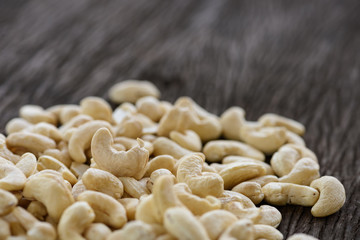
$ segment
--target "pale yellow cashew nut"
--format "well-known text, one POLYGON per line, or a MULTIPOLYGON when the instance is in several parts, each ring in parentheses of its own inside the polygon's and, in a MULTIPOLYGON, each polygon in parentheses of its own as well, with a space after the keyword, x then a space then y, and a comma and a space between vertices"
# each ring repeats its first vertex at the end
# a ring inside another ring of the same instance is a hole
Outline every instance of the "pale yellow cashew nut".
POLYGON ((228 211, 224 210, 214 210, 203 214, 199 219, 199 220, 205 228, 207 232, 210 239, 214 240, 218 239, 221 234, 231 225, 238 220, 236 216, 228 211))
POLYGON ((241 128, 245 122, 245 112, 242 108, 234 106, 228 109, 222 114, 220 118, 220 122, 222 126, 223 131, 223 135, 226 139, 233 140, 242 140, 240 133, 241 128))
POLYGON ((104 100, 102 98, 91 96, 92 97, 87 97, 81 100, 80 105, 81 109, 81 113, 84 114, 91 116, 93 119, 98 120, 102 120, 110 122, 110 123, 113 122, 112 115, 112 110, 110 105, 104 100))
POLYGON ((318 163, 313 160, 309 158, 303 158, 299 160, 298 160, 291 171, 290 170, 289 174, 285 175, 280 178, 279 177, 279 182, 285 182, 303 185, 310 185, 310 183, 314 180, 319 178, 320 176, 318 163))
POLYGON ((15 208, 18 203, 18 201, 16 197, 11 193, 7 191, 0 189, 0 216, 3 216, 9 213, 15 208))
POLYGON ((100 128, 94 135, 93 139, 91 143, 91 148, 92 154, 94 161, 100 169, 103 169, 110 172, 118 177, 133 177, 136 179, 142 178, 146 171, 146 165, 148 161, 149 157, 149 152, 144 147, 144 142, 140 139, 138 139, 138 146, 132 148, 128 151, 117 151, 111 146, 113 143, 113 139, 109 130, 105 128, 100 128))
POLYGON ((271 113, 268 113, 263 115, 257 120, 264 126, 273 126, 284 127, 293 132, 301 136, 305 133, 305 126, 300 123, 294 120, 275 114, 271 113))
POLYGON ((0 164, 0 189, 8 190, 9 191, 13 191, 22 190, 26 181, 26 177, 22 171, 18 168, 9 162, 9 164, 0 164))

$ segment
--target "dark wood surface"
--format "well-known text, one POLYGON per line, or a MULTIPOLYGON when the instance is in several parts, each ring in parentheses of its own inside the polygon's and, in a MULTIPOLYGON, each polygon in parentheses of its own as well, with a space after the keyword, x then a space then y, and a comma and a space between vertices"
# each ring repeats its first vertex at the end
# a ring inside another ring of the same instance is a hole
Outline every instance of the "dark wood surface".
POLYGON ((153 81, 162 91, 162 99, 173 101, 179 96, 188 95, 210 111, 219 114, 232 105, 238 105, 246 110, 248 119, 255 120, 263 113, 274 112, 300 121, 308 128, 305 137, 307 144, 319 157, 322 175, 332 175, 340 179, 346 187, 347 199, 344 207, 334 215, 324 218, 311 217, 310 209, 296 206, 280 207, 284 219, 279 227, 285 237, 296 232, 308 233, 321 239, 360 239, 360 113, 359 109, 360 99, 360 1, 224 1, 194 1, 128 0, 124 1, 72 0, 51 1, 31 0, 0 0, 0 130, 4 132, 5 123, 17 115, 20 106, 31 103, 45 107, 62 103, 78 103, 81 98, 89 95, 106 96, 108 88, 118 81, 129 79, 145 79, 153 81))

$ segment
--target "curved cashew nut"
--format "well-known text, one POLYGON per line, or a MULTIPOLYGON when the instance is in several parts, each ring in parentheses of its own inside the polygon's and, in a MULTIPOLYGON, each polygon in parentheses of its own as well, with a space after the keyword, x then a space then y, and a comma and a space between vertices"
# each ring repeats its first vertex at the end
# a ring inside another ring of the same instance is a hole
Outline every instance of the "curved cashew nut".
POLYGON ((205 157, 202 153, 195 153, 191 154, 185 156, 179 160, 180 162, 178 166, 177 173, 177 178, 178 182, 184 182, 188 185, 192 192, 192 193, 197 195, 201 197, 205 197, 209 195, 215 196, 215 197, 219 196, 223 193, 224 187, 224 182, 222 178, 219 174, 210 172, 202 172, 202 168, 205 157))
POLYGON ((266 175, 262 176, 250 179, 244 182, 254 182, 260 184, 261 186, 262 187, 271 182, 278 182, 278 178, 274 175, 266 175))
POLYGON ((0 216, 2 216, 6 215, 12 211, 16 206, 18 202, 17 198, 11 193, 7 191, 0 189, 0 216))
POLYGON ((246 124, 241 127, 241 136, 244 142, 267 154, 271 154, 278 150, 281 146, 285 144, 287 139, 286 136, 286 129, 281 127, 265 127, 253 125, 246 124))
POLYGON ((86 240, 82 235, 86 228, 93 222, 95 218, 95 214, 93 210, 87 202, 80 201, 76 202, 67 208, 63 213, 60 219, 58 226, 58 231, 60 239, 77 239, 82 240, 80 239, 86 240))
POLYGON ((20 169, 13 165, 12 165, 10 161, 9 164, 0 164, 0 189, 8 190, 9 191, 13 191, 22 190, 26 181, 26 177, 22 171, 20 169))
POLYGON ((46 208, 41 202, 37 201, 31 201, 27 208, 27 211, 33 215, 33 216, 42 221, 44 221, 45 218, 48 214, 46 208))
POLYGON ((12 213, 15 217, 27 231, 27 239, 32 240, 48 240, 52 239, 55 240, 56 238, 56 232, 53 226, 50 224, 46 222, 41 222, 37 220, 37 219, 24 209, 20 207, 16 207, 12 212, 12 213))
POLYGON ((161 102, 156 98, 152 96, 147 96, 137 100, 136 105, 136 107, 138 112, 143 114, 150 118, 152 121, 157 122, 158 122, 163 115, 164 114, 164 110, 162 106, 161 107, 161 102))
POLYGON ((85 229, 85 233, 84 235, 86 240, 105 240, 111 234, 111 230, 109 227, 102 223, 91 223, 89 227, 85 229))
POLYGON ((84 124, 93 120, 92 117, 91 117, 87 115, 81 114, 74 117, 70 120, 65 123, 61 126, 59 127, 59 131, 63 134, 68 130, 72 128, 76 128, 84 124))
POLYGON ((256 239, 255 237, 254 239, 253 223, 248 219, 240 219, 228 227, 219 238, 219 240, 249 240, 256 239))
POLYGON ((263 115, 257 120, 264 126, 268 126, 275 127, 273 126, 280 127, 284 127, 290 131, 291 131, 299 135, 303 135, 305 132, 305 126, 300 123, 294 120, 275 114, 271 113, 268 113, 263 115))
POLYGON ((81 114, 81 107, 77 105, 67 104, 69 105, 64 105, 61 110, 58 114, 58 118, 59 118, 61 124, 63 125, 67 123, 73 119, 75 117, 81 114))
POLYGON ((199 215, 200 216, 205 213, 211 211, 216 210, 221 208, 221 204, 220 200, 212 196, 208 196, 205 198, 201 198, 195 195, 193 195, 189 187, 184 183, 177 183, 179 184, 174 185, 174 190, 176 195, 182 203, 183 204, 195 215, 199 215))
MULTIPOLYGON (((118 137, 114 138, 114 144, 120 144, 124 146, 126 150, 128 150, 134 147, 138 146, 138 141, 135 139, 130 138, 126 137, 118 137)), ((153 152, 154 148, 152 143, 144 140, 144 147, 147 151, 148 150, 150 156, 153 152)))
POLYGON ((122 182, 116 177, 112 174, 106 171, 101 170, 99 169, 89 168, 83 175, 81 179, 82 179, 83 183, 88 190, 92 190, 101 192, 113 197, 116 199, 120 199, 123 194, 124 190, 124 188, 122 182))
POLYGON ((202 215, 199 219, 199 220, 205 228, 211 240, 215 240, 218 239, 221 234, 231 225, 235 222, 237 221, 237 217, 228 211, 224 210, 212 210, 214 211, 207 212, 202 215))
POLYGON ((300 136, 293 132, 287 130, 286 133, 286 142, 290 144, 300 145, 301 146, 305 147, 306 145, 304 139, 300 136))
POLYGON ((6 125, 5 130, 7 135, 9 135, 12 133, 19 132, 23 130, 33 126, 33 124, 29 122, 22 118, 12 118, 6 125))
POLYGON ((9 135, 6 139, 6 143, 9 148, 22 148, 38 156, 41 153, 48 149, 51 149, 56 148, 56 144, 54 140, 48 137, 39 134, 27 132, 16 132, 14 133, 9 135))
POLYGON ((57 222, 65 209, 73 203, 74 199, 62 176, 57 172, 53 170, 44 170, 40 172, 33 175, 26 181, 23 192, 24 197, 29 198, 34 198, 39 201, 45 205, 49 216, 57 222))
POLYGON ((170 155, 177 159, 179 159, 184 156, 193 152, 189 150, 182 147, 173 141, 167 138, 163 137, 159 137, 153 142, 154 150, 153 154, 154 156, 165 155, 170 155))
POLYGON ((205 155, 207 160, 211 162, 217 162, 221 161, 224 157, 231 155, 237 155, 256 159, 261 161, 265 161, 265 157, 263 153, 249 145, 237 141, 227 140, 216 140, 208 142, 203 148, 203 152, 205 155))
POLYGON ((99 97, 90 96, 85 98, 80 101, 80 105, 82 114, 90 115, 93 119, 98 120, 103 120, 108 122, 112 122, 113 121, 112 116, 112 111, 111 107, 106 101, 99 97))
POLYGON ((40 171, 47 169, 51 169, 56 171, 60 173, 64 179, 68 181, 71 185, 74 185, 77 181, 77 179, 71 171, 62 163, 56 159, 50 156, 44 155, 43 155, 38 158, 37 169, 40 171))
POLYGON ((324 176, 320 178, 313 181, 310 186, 316 189, 320 192, 320 196, 318 200, 312 208, 311 211, 312 215, 316 217, 323 217, 328 216, 336 212, 344 205, 346 198, 345 190, 344 187, 340 181, 334 177, 330 176, 324 176))
POLYGON ((153 172, 158 169, 166 169, 173 173, 176 172, 174 168, 175 166, 175 158, 170 155, 160 155, 150 160, 147 165, 147 169, 145 175, 143 176, 150 176, 152 172, 153 172))
POLYGON ((153 186, 157 178, 161 177, 159 176, 167 175, 173 178, 173 182, 176 182, 176 178, 170 171, 166 169, 161 168, 152 172, 146 185, 149 190, 152 191, 153 186))
POLYGON ((170 208, 165 212, 164 219, 164 225, 166 229, 170 234, 174 236, 180 240, 193 239, 199 239, 208 240, 209 238, 207 234, 206 230, 203 226, 195 217, 190 211, 185 208, 177 207, 170 208))
POLYGON ((220 202, 221 200, 222 208, 226 208, 227 203, 236 202, 240 203, 242 209, 255 208, 256 208, 255 204, 247 197, 244 195, 236 192, 225 190, 221 196, 219 198, 220 202))
POLYGON ((70 171, 79 179, 81 179, 84 173, 90 168, 89 165, 83 163, 73 162, 72 162, 70 167, 70 171))
POLYGON ((127 80, 116 84, 110 88, 109 93, 109 97, 112 102, 117 103, 127 102, 134 103, 139 99, 146 96, 152 96, 156 98, 160 98, 160 92, 154 84, 148 81, 132 80, 127 80))
POLYGON ((108 236, 107 240, 130 239, 134 239, 153 240, 157 239, 150 225, 140 221, 133 221, 128 223, 120 230, 115 231, 108 236))
POLYGON ((41 122, 46 122, 55 125, 57 124, 57 119, 55 114, 51 112, 45 111, 42 107, 34 105, 25 105, 20 108, 19 113, 20 117, 26 120, 31 123, 35 124, 41 122))
POLYGON ((276 205, 282 205, 291 204, 303 206, 313 206, 317 201, 319 197, 319 192, 315 189, 311 187, 300 185, 289 183, 272 182, 265 185, 262 189, 262 191, 265 195, 264 200, 271 204, 276 205))
POLYGON ((266 175, 273 175, 274 173, 274 172, 269 164, 265 162, 251 158, 238 156, 226 156, 222 161, 223 164, 220 165, 225 165, 222 169, 226 167, 226 164, 232 163, 236 163, 236 162, 240 163, 245 162, 250 162, 259 164, 266 168, 266 175))
POLYGON ((242 108, 234 106, 228 109, 222 114, 220 118, 220 122, 222 126, 223 131, 223 135, 226 139, 233 140, 242 140, 241 136, 240 135, 240 131, 242 126, 245 122, 245 112, 242 108))
POLYGON ((72 134, 68 145, 69 149, 69 153, 72 159, 77 162, 83 163, 86 161, 86 157, 84 151, 90 147, 91 145, 92 139, 95 133, 101 128, 107 128, 110 132, 111 130, 111 126, 108 122, 100 120, 95 120, 86 123, 77 128, 73 134, 72 134))
POLYGON ((272 157, 270 162, 271 166, 276 174, 277 175, 281 177, 290 173, 297 161, 303 158, 309 158, 313 160, 313 161, 317 163, 318 161, 316 156, 312 151, 307 148, 303 146, 292 144, 287 144, 283 146, 272 156, 272 157))
POLYGON ((283 238, 283 236, 281 232, 275 228, 271 226, 267 225, 259 224, 257 224, 253 226, 254 232, 254 239, 259 239, 278 240, 282 240, 283 238))
POLYGON ((83 180, 79 180, 74 186, 73 184, 72 190, 72 192, 71 190, 74 199, 77 200, 77 199, 79 195, 87 190, 85 186, 82 181, 83 180))
POLYGON ((117 201, 113 198, 103 193, 87 190, 79 195, 77 198, 78 201, 84 201, 88 203, 91 207, 95 213, 95 221, 103 223, 111 227, 116 228, 121 228, 127 221, 126 212, 124 207, 117 201))
POLYGON ((30 153, 26 153, 21 156, 20 160, 16 165, 16 167, 20 169, 24 174, 27 177, 31 176, 36 170, 37 166, 36 157, 34 154, 30 153))
POLYGON ((176 131, 171 131, 169 135, 171 140, 172 140, 178 144, 182 147, 191 151, 197 152, 201 151, 202 147, 202 143, 200 137, 194 131, 190 130, 185 130, 184 133, 176 131))
POLYGON ((310 185, 310 183, 314 180, 319 178, 320 176, 319 169, 319 165, 313 160, 309 158, 303 158, 296 162, 296 163, 290 173, 286 175, 279 178, 279 182, 285 182, 303 185, 310 185))
POLYGON ((91 149, 93 158, 98 167, 102 169, 106 170, 118 177, 122 176, 125 177, 133 177, 139 180, 145 173, 146 169, 146 165, 148 161, 149 157, 149 153, 144 147, 144 143, 140 138, 138 141, 139 146, 133 147, 128 152, 122 151, 117 151, 110 146, 113 144, 113 139, 109 130, 101 127, 94 135, 93 139, 91 143, 91 149))
POLYGON ((135 138, 135 139, 142 136, 143 132, 143 126, 139 120, 132 118, 125 117, 123 121, 117 126, 116 135, 117 136, 121 136, 131 138, 135 138))
POLYGON ((121 198, 123 199, 118 199, 118 200, 124 207, 126 211, 127 217, 127 218, 130 222, 131 220, 135 220, 135 213, 136 213, 139 202, 139 199, 135 198, 121 198))
POLYGON ((254 202, 254 204, 258 204, 264 199, 264 195, 261 190, 261 185, 255 182, 243 182, 233 187, 231 191, 234 191, 245 195, 246 196, 254 202))
POLYGON ((236 185, 242 182, 250 179, 256 177, 262 176, 266 174, 266 169, 260 164, 248 162, 245 162, 241 163, 237 163, 227 164, 226 168, 225 168, 219 172, 219 175, 223 178, 224 182, 224 188, 226 189, 230 189, 234 187, 236 185))

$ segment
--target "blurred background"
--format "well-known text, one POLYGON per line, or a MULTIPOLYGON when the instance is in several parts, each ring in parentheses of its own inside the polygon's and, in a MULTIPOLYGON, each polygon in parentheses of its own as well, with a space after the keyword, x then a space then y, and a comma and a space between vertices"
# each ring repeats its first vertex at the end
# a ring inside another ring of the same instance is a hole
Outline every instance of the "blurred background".
POLYGON ((340 212, 324 219, 312 219, 309 209, 294 206, 281 208, 284 220, 279 228, 286 236, 295 232, 305 232, 324 239, 359 239, 360 198, 360 162, 359 158, 360 114, 360 81, 359 77, 360 55, 360 0, 335 1, 238 1, 234 0, 210 1, 113 0, 70 0, 54 1, 32 0, 0 0, 0 130, 4 132, 5 123, 18 114, 18 109, 25 104, 35 104, 47 107, 62 103, 77 103, 86 96, 93 95, 107 98, 107 90, 114 84, 125 79, 142 79, 152 81, 161 91, 163 100, 173 101, 180 96, 187 95, 213 113, 220 114, 227 108, 234 105, 244 107, 248 120, 255 120, 265 112, 274 112, 301 121, 307 128, 305 139, 309 147, 319 156, 322 175, 327 174, 337 177, 344 183, 349 197, 347 204, 340 212))

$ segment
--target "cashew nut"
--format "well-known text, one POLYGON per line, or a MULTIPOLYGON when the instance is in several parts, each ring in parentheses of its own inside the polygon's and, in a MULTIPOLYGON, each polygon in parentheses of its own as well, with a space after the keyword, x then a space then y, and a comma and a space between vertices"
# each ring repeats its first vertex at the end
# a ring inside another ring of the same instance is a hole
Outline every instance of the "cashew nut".
POLYGON ((19 113, 20 117, 26 120, 31 123, 35 124, 41 122, 46 122, 55 125, 57 124, 57 120, 56 115, 50 112, 44 110, 42 107, 34 105, 25 105, 20 108, 19 113))
POLYGON ((259 224, 255 224, 254 226, 253 224, 254 234, 254 239, 259 239, 278 240, 282 240, 283 238, 283 236, 281 232, 275 228, 271 226, 267 225, 259 224))
POLYGON ((58 172, 51 170, 44 170, 40 172, 33 175, 26 181, 23 192, 24 197, 37 200, 44 204, 50 217, 54 219, 57 222, 65 209, 73 203, 74 199, 62 176, 58 172))
POLYGON ((27 177, 31 176, 36 170, 37 164, 35 155, 34 155, 31 153, 26 153, 21 156, 20 160, 16 165, 16 167, 20 169, 24 174, 27 177))
POLYGON ((127 218, 130 222, 131 220, 135 220, 135 215, 137 208, 137 207, 139 203, 139 199, 135 198, 121 198, 123 199, 118 199, 118 200, 124 207, 126 211, 127 217, 127 218))
POLYGON ((209 239, 206 230, 203 226, 194 216, 190 211, 185 208, 179 207, 173 207, 175 208, 170 208, 165 212, 164 217, 164 225, 168 232, 180 240, 197 239, 201 239, 205 240, 209 239))
POLYGON ((297 233, 293 235, 286 239, 289 240, 320 240, 312 236, 305 234, 301 233, 297 233))
POLYGON ((216 197, 222 195, 224 188, 224 181, 220 175, 216 173, 208 172, 202 172, 202 168, 205 157, 202 153, 196 153, 190 154, 185 156, 179 160, 180 162, 178 166, 177 173, 177 178, 178 182, 184 182, 188 185, 192 192, 192 193, 197 195, 201 197, 206 197, 207 195, 211 195, 216 197))
POLYGON ((253 224, 250 220, 246 219, 240 219, 228 227, 219 238, 219 240, 248 240, 257 239, 255 238, 254 237, 253 224))
POLYGON ((232 107, 228 109, 221 115, 220 120, 222 127, 223 131, 223 135, 226 139, 233 140, 242 140, 240 133, 241 128, 245 121, 245 112, 242 108, 238 107, 232 107))
POLYGON ((139 198, 144 195, 150 194, 150 193, 145 185, 141 182, 132 177, 121 177, 119 178, 122 183, 124 187, 124 191, 134 198, 139 198))
POLYGON ((176 131, 171 131, 169 135, 171 140, 172 140, 178 144, 182 147, 188 149, 188 150, 197 152, 201 151, 202 145, 202 143, 200 138, 194 131, 190 130, 185 130, 184 133, 176 131))
POLYGON ((12 118, 6 125, 5 130, 8 135, 9 135, 12 133, 19 132, 23 130, 33 126, 33 124, 29 122, 22 118, 12 118))
POLYGON ((209 142, 205 145, 203 149, 203 153, 205 154, 207 160, 211 162, 219 162, 225 157, 231 155, 237 155, 252 158, 259 160, 264 161, 265 157, 263 153, 249 145, 237 141, 227 140, 215 140, 209 142))
POLYGON ((153 155, 157 156, 162 155, 170 155, 177 159, 179 159, 187 154, 189 154, 193 152, 189 150, 182 147, 173 141, 167 138, 163 137, 159 137, 153 142, 154 150, 153 155))
POLYGON ((158 122, 164 113, 164 110, 162 106, 161 105, 160 101, 156 98, 152 96, 149 96, 145 97, 138 99, 136 103, 137 111, 149 117, 152 121, 157 122, 158 122))
POLYGON ((99 168, 106 170, 118 177, 122 176, 125 177, 134 177, 135 179, 139 179, 145 174, 146 170, 146 165, 148 161, 149 157, 149 153, 144 147, 144 143, 140 138, 138 141, 139 146, 133 147, 128 152, 122 151, 117 151, 110 146, 113 144, 113 139, 109 130, 101 127, 94 135, 91 145, 92 155, 95 162, 99 168))
POLYGON ((20 169, 15 166, 11 164, 0 164, 0 189, 2 189, 10 191, 22 190, 26 181, 26 177, 24 174, 20 169))
POLYGON ((59 236, 61 240, 71 239, 86 240, 82 235, 86 228, 93 222, 95 218, 95 214, 93 210, 87 202, 80 201, 76 202, 67 208, 63 213, 60 219, 58 226, 58 230, 59 236))
POLYGON ((127 80, 116 84, 110 88, 109 92, 109 96, 110 100, 116 103, 128 102, 133 103, 134 103, 139 99, 146 96, 152 96, 156 98, 160 98, 160 92, 154 84, 148 81, 132 80, 127 80))
POLYGON ((126 212, 124 207, 117 201, 113 198, 103 193, 87 190, 79 195, 77 198, 78 201, 84 201, 88 203, 91 207, 95 213, 95 221, 103 223, 111 227, 116 228, 121 228, 127 221, 126 212))
POLYGON ((311 182, 316 179, 320 177, 319 170, 319 165, 313 160, 309 158, 303 158, 296 162, 296 163, 290 173, 279 178, 279 182, 285 182, 303 185, 310 185, 311 182))
POLYGON ((232 191, 238 192, 245 195, 246 196, 251 199, 254 203, 254 204, 258 204, 263 200, 264 196, 264 195, 261 190, 261 185, 255 182, 243 182, 239 184, 232 188, 232 191))
POLYGON ((102 223, 92 223, 87 229, 86 227, 85 233, 84 235, 87 240, 106 240, 107 238, 111 233, 111 231, 109 227, 102 223))
POLYGON ((289 183, 272 182, 265 185, 262 189, 262 191, 265 195, 264 200, 271 204, 276 205, 282 205, 291 204, 305 206, 313 206, 317 201, 319 197, 319 192, 315 189, 311 187, 300 185, 289 183))
POLYGON ((312 215, 316 217, 323 217, 328 216, 336 212, 344 205, 346 198, 345 190, 344 187, 340 181, 334 177, 330 176, 324 176, 320 178, 313 181, 310 185, 313 188, 317 189, 320 193, 319 198, 311 210, 312 215))
POLYGON ((300 123, 294 120, 275 114, 271 113, 268 113, 263 115, 257 120, 264 126, 273 126, 284 127, 293 132, 299 135, 303 135, 305 132, 305 127, 300 123))
POLYGON ((92 190, 101 192, 118 199, 123 195, 124 189, 122 182, 116 177, 112 174, 106 171, 105 171, 98 169, 90 168, 83 174, 82 179, 83 183, 88 190, 92 190))
POLYGON ((91 96, 93 97, 87 97, 81 100, 80 105, 82 114, 90 115, 93 119, 98 120, 103 120, 105 121, 112 122, 112 111, 111 107, 106 101, 101 98, 91 96))
POLYGON ((135 138, 135 139, 139 137, 143 134, 143 126, 140 121, 137 120, 133 118, 126 118, 117 126, 116 135, 117 136, 121 136, 131 138, 135 138))
POLYGON ((150 176, 152 172, 156 171, 155 170, 163 168, 163 169, 167 169, 171 172, 175 172, 174 168, 175 164, 175 158, 170 155, 160 155, 154 158, 149 161, 146 168, 147 168, 146 172, 144 176, 150 176))
POLYGON ((212 210, 214 211, 207 212, 202 215, 199 219, 199 220, 205 228, 210 239, 214 240, 218 239, 221 234, 231 225, 235 222, 237 221, 237 217, 228 211, 222 210, 212 210))
POLYGON ((274 173, 274 172, 269 164, 265 162, 251 158, 238 156, 226 156, 222 161, 223 164, 221 165, 225 165, 224 168, 226 165, 227 164, 232 163, 236 163, 236 162, 240 163, 245 162, 250 162, 259 164, 266 168, 266 175, 273 175, 274 173))
POLYGON ((108 236, 107 240, 129 239, 138 240, 155 240, 155 235, 152 230, 151 226, 143 222, 139 221, 133 221, 128 223, 120 230, 115 231, 108 236))
POLYGON ((17 198, 11 193, 7 191, 0 189, 0 216, 6 215, 7 214, 11 212, 16 206, 18 202, 17 198))

